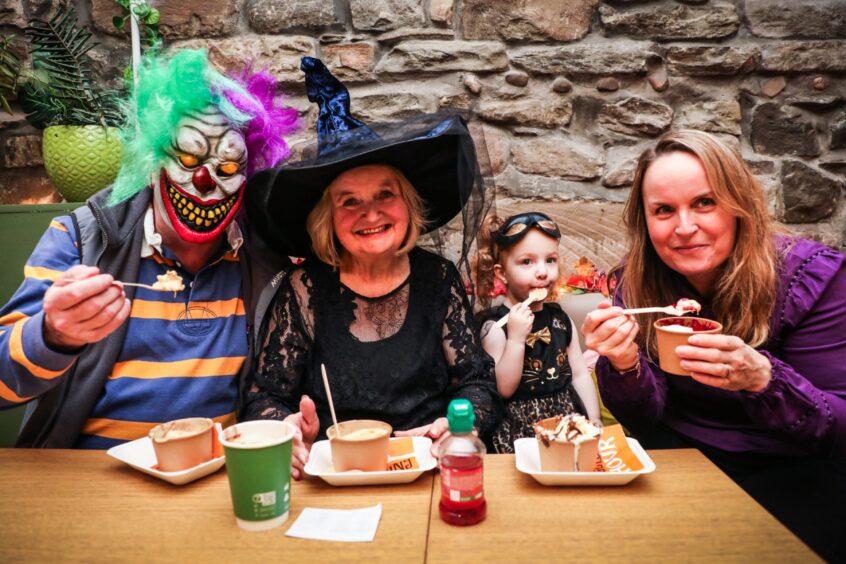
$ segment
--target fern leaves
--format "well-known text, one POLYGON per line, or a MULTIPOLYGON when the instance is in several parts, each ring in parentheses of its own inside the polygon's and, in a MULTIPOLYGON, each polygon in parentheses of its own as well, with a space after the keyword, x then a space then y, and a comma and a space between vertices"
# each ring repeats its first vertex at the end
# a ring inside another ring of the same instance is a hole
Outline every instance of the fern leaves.
POLYGON ((12 38, 8 36, 0 37, 0 104, 7 113, 12 114, 7 98, 16 92, 21 71, 21 64, 19 60, 10 50, 12 38))
POLYGON ((99 87, 94 80, 91 59, 88 53, 94 46, 91 40, 91 31, 78 27, 76 11, 65 4, 60 4, 52 18, 48 21, 33 19, 25 31, 32 44, 31 51, 34 79, 21 86, 20 101, 22 108, 27 114, 27 120, 36 127, 43 128, 53 125, 101 125, 119 126, 121 122, 116 93, 99 87))

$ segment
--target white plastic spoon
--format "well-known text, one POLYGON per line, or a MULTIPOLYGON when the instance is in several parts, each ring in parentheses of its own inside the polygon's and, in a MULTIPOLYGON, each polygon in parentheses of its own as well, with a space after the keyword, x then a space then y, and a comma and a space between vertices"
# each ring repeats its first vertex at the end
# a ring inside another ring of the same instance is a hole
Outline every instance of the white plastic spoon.
POLYGON ((657 313, 663 313, 674 316, 680 316, 689 313, 699 313, 701 306, 697 301, 686 298, 682 298, 674 305, 663 307, 651 307, 627 309, 623 310, 623 314, 657 313))
MULTIPOLYGON (((536 288, 531 290, 527 299, 522 302, 523 305, 528 305, 534 302, 546 299, 548 292, 547 288, 536 288)), ((496 327, 501 327, 505 325, 509 318, 510 312, 494 323, 496 327)))

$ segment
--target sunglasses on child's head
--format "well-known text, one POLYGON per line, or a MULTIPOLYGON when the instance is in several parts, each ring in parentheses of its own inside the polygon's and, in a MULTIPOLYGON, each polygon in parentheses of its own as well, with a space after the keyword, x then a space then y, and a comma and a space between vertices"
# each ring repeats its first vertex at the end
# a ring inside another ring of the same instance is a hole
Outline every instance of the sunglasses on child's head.
POLYGON ((556 239, 560 239, 561 234, 557 224, 546 215, 539 212, 530 212, 516 215, 509 217, 496 232, 494 237, 496 242, 499 246, 507 247, 517 243, 527 234, 532 227, 536 227, 546 234, 556 239))

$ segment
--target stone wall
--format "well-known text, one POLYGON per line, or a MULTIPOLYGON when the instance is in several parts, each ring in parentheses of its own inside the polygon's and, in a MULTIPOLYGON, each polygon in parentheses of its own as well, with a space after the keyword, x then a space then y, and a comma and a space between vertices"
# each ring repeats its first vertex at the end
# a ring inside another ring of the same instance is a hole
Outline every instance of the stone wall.
MULTIPOLYGON (((277 0, 160 0, 161 24, 168 46, 206 46, 219 66, 237 68, 249 57, 278 76, 310 129, 317 111, 305 98, 297 64, 302 55, 320 56, 351 89, 354 112, 364 120, 388 120, 443 108, 470 108, 483 119, 486 143, 496 181, 498 206, 506 210, 534 207, 549 210, 572 229, 571 248, 597 255, 600 263, 611 263, 622 249, 615 239, 616 224, 638 153, 669 128, 688 127, 712 132, 739 148, 767 188, 772 213, 791 228, 842 249, 846 243, 846 206, 843 195, 846 166, 846 0, 277 0)), ((41 167, 39 135, 18 115, 0 118, 0 203, 57 199, 41 167)), ((112 28, 111 19, 119 10, 111 0, 76 0, 84 19, 92 23, 100 44, 94 54, 104 78, 115 81, 128 59, 127 40, 112 28)), ((3 0, 0 4, 0 26, 14 33, 30 16, 50 9, 50 0, 3 0)))

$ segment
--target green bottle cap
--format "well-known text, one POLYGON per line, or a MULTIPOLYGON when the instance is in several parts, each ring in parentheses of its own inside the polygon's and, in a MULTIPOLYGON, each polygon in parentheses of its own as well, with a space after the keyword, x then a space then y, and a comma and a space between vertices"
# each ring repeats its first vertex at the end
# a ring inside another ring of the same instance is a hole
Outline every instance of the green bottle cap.
POLYGON ((455 399, 450 402, 447 415, 450 433, 467 433, 473 430, 475 418, 473 407, 470 401, 466 399, 455 399))

